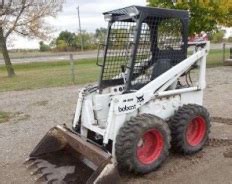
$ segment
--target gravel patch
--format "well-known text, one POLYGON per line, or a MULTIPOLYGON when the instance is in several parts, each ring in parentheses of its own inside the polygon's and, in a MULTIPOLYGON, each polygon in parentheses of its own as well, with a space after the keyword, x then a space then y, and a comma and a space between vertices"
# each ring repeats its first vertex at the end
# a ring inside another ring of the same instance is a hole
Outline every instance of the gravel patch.
MULTIPOLYGON (((4 92, 0 93, 0 111, 9 112, 13 114, 16 114, 14 118, 10 119, 9 122, 0 124, 0 176, 2 184, 14 183, 25 184, 34 182, 33 177, 30 176, 22 164, 32 149, 50 128, 58 124, 66 124, 70 125, 74 114, 78 92, 78 89, 82 86, 69 86, 71 87, 48 88, 44 89, 21 91, 4 92)), ((218 119, 214 121, 226 121, 232 118, 232 97, 231 93, 232 89, 232 67, 219 67, 207 69, 207 89, 205 90, 204 103, 213 117, 218 119)), ((150 174, 149 177, 141 178, 141 183, 147 183, 156 177, 154 174, 150 174)), ((160 178, 161 183, 166 181, 164 176, 160 178)), ((208 171, 206 175, 211 175, 208 171)), ((176 181, 183 181, 183 177, 182 179, 176 181)), ((232 180, 231 177, 226 177, 232 180)), ((228 123, 227 126, 231 126, 228 123)), ((189 179, 187 177, 185 181, 189 179)), ((124 180, 128 182, 130 180, 124 180)))

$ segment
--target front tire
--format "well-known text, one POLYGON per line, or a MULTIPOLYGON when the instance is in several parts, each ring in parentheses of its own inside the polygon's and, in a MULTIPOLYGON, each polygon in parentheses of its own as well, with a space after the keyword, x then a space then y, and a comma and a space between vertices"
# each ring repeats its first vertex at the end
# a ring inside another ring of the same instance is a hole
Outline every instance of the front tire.
POLYGON ((199 105, 193 104, 189 104, 181 107, 179 109, 171 120, 169 124, 171 130, 172 140, 171 144, 173 149, 178 152, 184 154, 192 154, 197 152, 201 150, 207 141, 210 130, 210 119, 208 111, 203 107, 199 105))
POLYGON ((120 129, 118 134, 116 138, 115 149, 116 156, 119 167, 133 172, 142 174, 150 172, 158 168, 166 159, 169 154, 170 144, 170 131, 167 123, 163 120, 153 115, 149 114, 142 114, 135 117, 132 117, 129 121, 125 122, 123 126, 120 129))

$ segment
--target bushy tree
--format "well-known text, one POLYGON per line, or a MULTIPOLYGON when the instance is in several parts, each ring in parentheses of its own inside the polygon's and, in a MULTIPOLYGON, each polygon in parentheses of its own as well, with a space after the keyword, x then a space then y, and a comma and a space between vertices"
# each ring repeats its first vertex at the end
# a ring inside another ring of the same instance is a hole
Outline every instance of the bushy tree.
POLYGON ((67 46, 71 48, 72 47, 76 47, 76 43, 75 40, 76 36, 75 33, 72 33, 68 31, 64 31, 60 32, 60 33, 56 40, 56 44, 58 45, 58 43, 61 39, 62 40, 66 43, 67 46))
POLYGON ((67 43, 63 40, 57 40, 56 45, 57 50, 60 51, 68 51, 68 47, 67 43))
POLYGON ((223 39, 225 32, 221 30, 219 31, 218 31, 212 34, 211 39, 212 42, 216 43, 220 43, 224 40, 223 39))
POLYGON ((180 9, 189 10, 190 12, 190 20, 189 33, 190 35, 196 32, 198 33, 202 31, 210 32, 214 30, 217 30, 217 25, 232 26, 232 1, 230 0, 181 0, 177 0, 175 5, 171 0, 146 0, 149 4, 149 6, 158 7, 169 8, 180 9))
POLYGON ((86 32, 87 31, 82 31, 82 33, 77 35, 76 38, 76 43, 78 48, 81 48, 81 38, 82 36, 83 44, 83 48, 86 49, 92 49, 96 48, 96 40, 94 36, 94 34, 86 32))
POLYGON ((96 29, 95 33, 94 37, 95 36, 97 42, 100 43, 104 43, 107 32, 107 29, 105 28, 101 28, 103 27, 96 29))
POLYGON ((50 50, 50 46, 46 44, 42 41, 39 42, 40 47, 41 48, 39 48, 41 52, 49 51, 50 50))
MULTIPOLYGON (((76 50, 81 48, 81 40, 82 38, 83 42, 84 49, 95 49, 96 47, 96 42, 97 42, 95 37, 93 33, 89 33, 83 30, 81 34, 77 34, 67 31, 62 31, 59 35, 55 40, 55 47, 58 51, 63 51, 76 50)), ((49 44, 54 44, 54 43, 50 42, 52 43, 49 44)), ((54 40, 52 41, 54 42, 54 40)))

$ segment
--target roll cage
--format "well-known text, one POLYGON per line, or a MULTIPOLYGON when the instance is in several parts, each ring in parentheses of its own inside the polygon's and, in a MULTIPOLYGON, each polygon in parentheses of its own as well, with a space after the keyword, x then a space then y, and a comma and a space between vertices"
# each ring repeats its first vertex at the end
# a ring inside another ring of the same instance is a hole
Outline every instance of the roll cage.
POLYGON ((139 89, 163 73, 183 60, 187 58, 187 44, 188 22, 189 17, 187 11, 134 6, 124 8, 103 13, 108 23, 108 27, 106 39, 103 49, 103 57, 101 63, 98 57, 97 65, 101 66, 101 71, 99 83, 99 87, 100 91, 107 87, 119 85, 124 85, 124 92, 128 92, 132 90, 137 90, 139 89))

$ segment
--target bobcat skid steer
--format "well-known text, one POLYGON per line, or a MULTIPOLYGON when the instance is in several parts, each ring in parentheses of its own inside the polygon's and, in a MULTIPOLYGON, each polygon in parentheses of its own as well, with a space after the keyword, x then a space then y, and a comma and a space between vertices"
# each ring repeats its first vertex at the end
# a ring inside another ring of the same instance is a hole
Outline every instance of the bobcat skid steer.
POLYGON ((206 58, 209 48, 209 43, 201 43, 191 56, 187 57, 188 12, 184 11, 134 6, 124 8, 103 13, 108 23, 108 29, 105 43, 98 49, 103 51, 103 57, 98 56, 97 65, 101 67, 101 71, 98 85, 84 87, 79 93, 74 120, 70 129, 65 125, 59 125, 51 129, 33 150, 27 162, 28 167, 32 170, 32 175, 37 176, 37 181, 51 183, 119 183, 119 171, 128 171, 140 174, 144 174, 155 170, 165 161, 171 147, 181 154, 192 154, 201 150, 207 141, 210 127, 209 112, 202 106, 203 92, 205 85, 206 58), (192 69, 194 74, 194 80, 191 80, 190 75, 192 69))

